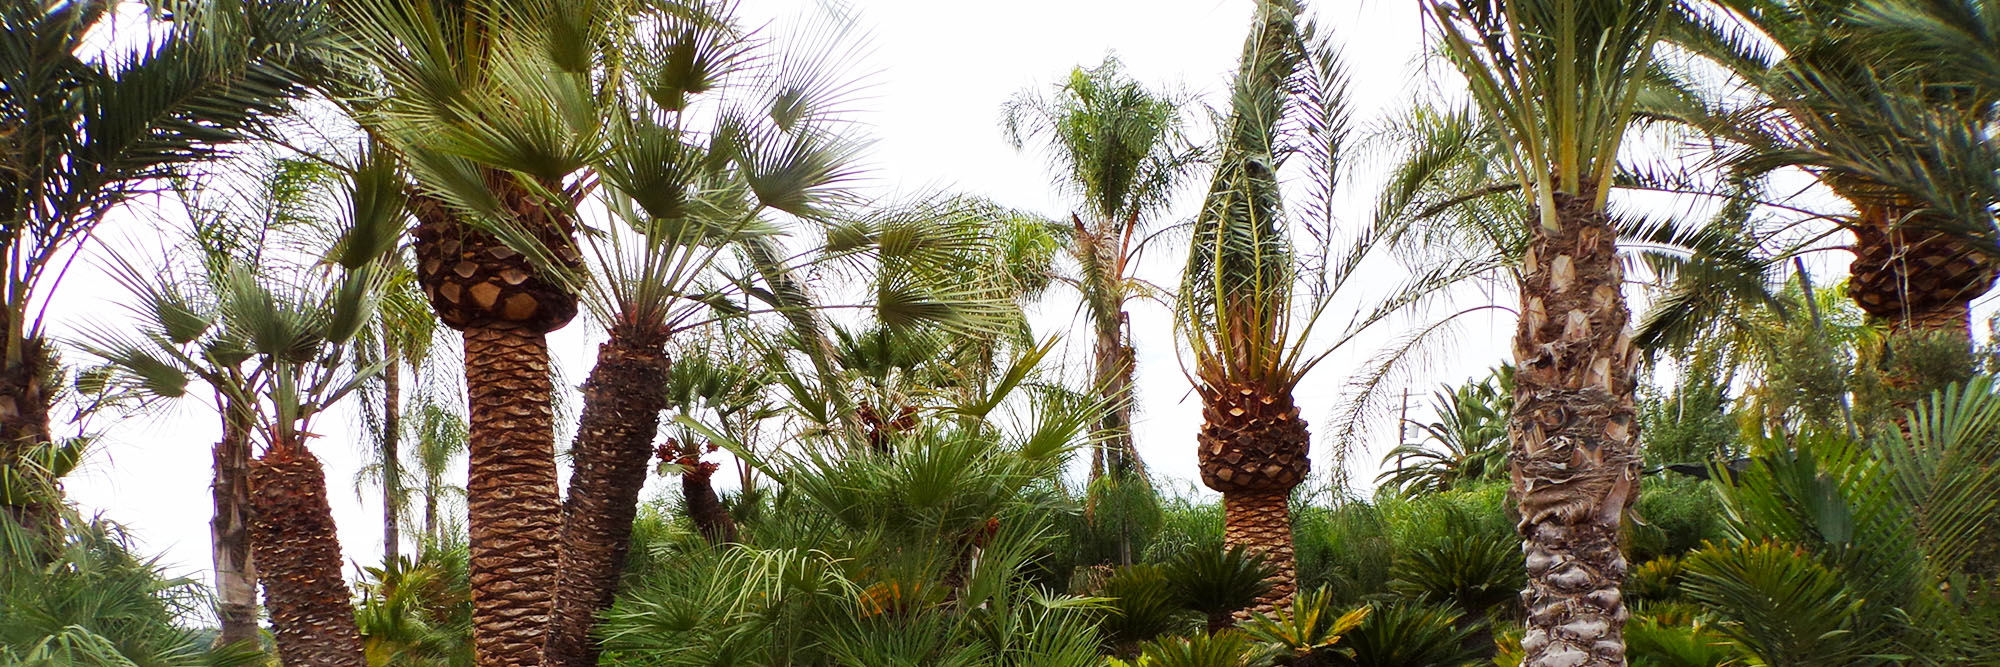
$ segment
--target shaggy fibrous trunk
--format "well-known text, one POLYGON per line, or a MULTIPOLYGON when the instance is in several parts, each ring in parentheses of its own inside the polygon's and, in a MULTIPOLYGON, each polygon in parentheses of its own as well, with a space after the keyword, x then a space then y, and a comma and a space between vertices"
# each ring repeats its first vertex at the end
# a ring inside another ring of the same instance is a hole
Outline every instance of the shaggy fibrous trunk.
POLYGON ((1268 613, 1289 604, 1296 590, 1292 532, 1287 504, 1290 491, 1303 481, 1310 468, 1308 456, 1309 432, 1290 393, 1272 392, 1250 384, 1220 387, 1198 386, 1204 405, 1204 423, 1198 435, 1198 461, 1204 485, 1223 493, 1225 509, 1225 545, 1263 556, 1274 571, 1269 581, 1272 587, 1246 611, 1268 613))
POLYGON ((249 474, 251 465, 250 446, 251 415, 237 406, 234 401, 223 399, 223 436, 212 451, 213 466, 211 538, 212 558, 220 628, 217 646, 258 641, 257 575, 252 556, 251 524, 253 512, 249 474))
POLYGON ((1131 429, 1133 411, 1132 388, 1134 354, 1123 338, 1122 324, 1126 318, 1121 311, 1115 319, 1097 324, 1094 348, 1094 383, 1103 390, 1102 398, 1109 407, 1097 426, 1099 443, 1093 454, 1092 480, 1110 474, 1133 472, 1138 465, 1131 429))
POLYGON ((468 328, 464 333, 466 384, 470 406, 467 498, 475 657, 480 666, 538 665, 550 622, 557 569, 561 508, 553 449, 553 422, 550 374, 545 336, 511 328, 468 328))
POLYGON ((319 461, 300 447, 277 444, 249 468, 254 506, 253 533, 254 557, 259 567, 280 659, 288 667, 368 667, 349 594, 341 573, 343 559, 328 500, 326 482, 319 461))
POLYGON ((1621 667, 1626 664, 1621 630, 1627 614, 1619 592, 1629 566, 1619 550, 1619 521, 1637 492, 1639 469, 1632 369, 1638 357, 1628 330, 1629 313, 1621 291, 1622 272, 1608 215, 1596 210, 1591 196, 1555 196, 1557 229, 1548 229, 1533 215, 1531 243, 1524 259, 1521 314, 1513 347, 1517 368, 1514 410, 1510 426, 1513 490, 1520 503, 1528 586, 1523 593, 1527 629, 1521 644, 1529 667, 1621 667))
POLYGON ((669 363, 660 336, 616 331, 600 346, 597 364, 583 388, 585 401, 572 451, 573 468, 568 498, 562 510, 560 574, 553 623, 547 638, 543 664, 553 667, 584 667, 598 664, 598 651, 589 634, 599 614, 610 607, 629 548, 638 499, 654 451, 652 444, 667 397, 663 386, 669 363))
POLYGON ((1858 210, 1847 293, 1871 320, 1885 325, 1889 333, 1872 348, 1863 350, 1862 361, 1877 366, 1881 388, 1862 393, 1898 425, 1905 421, 1905 412, 1926 395, 1971 373, 1938 372, 1922 367, 1920 348, 1940 348, 1926 353, 1953 352, 1957 362, 1969 362, 1972 348, 1971 302, 1989 291, 1997 274, 1994 261, 1967 241, 1940 229, 1947 223, 1931 219, 1914 203, 1889 195, 1884 188, 1835 178, 1835 182, 1858 210))
POLYGON ((713 476, 717 469, 714 464, 699 463, 682 475, 682 488, 687 509, 691 521, 706 541, 713 545, 734 543, 740 540, 736 525, 721 501, 713 486, 713 476))

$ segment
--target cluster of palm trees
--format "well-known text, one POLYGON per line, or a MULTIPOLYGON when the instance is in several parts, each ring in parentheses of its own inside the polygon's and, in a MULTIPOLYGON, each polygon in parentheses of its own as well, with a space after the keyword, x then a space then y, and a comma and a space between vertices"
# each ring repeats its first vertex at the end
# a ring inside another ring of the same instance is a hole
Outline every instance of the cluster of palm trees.
MULTIPOLYGON (((1881 333, 1856 339, 1869 387, 1833 391, 1846 439, 1768 461, 1733 494, 1740 534, 1812 547, 1775 492, 1798 471, 1843 470, 1846 498, 1874 498, 1884 520, 1929 520, 1918 533, 1870 536, 1925 555, 1900 575, 1921 589, 1969 562, 1979 519, 1920 501, 1979 502, 1993 482, 1939 472, 1990 453, 1941 423, 1951 404, 1932 392, 1972 377, 1971 306, 1995 281, 2000 158, 1989 137, 2000 96, 2000 8, 1982 0, 1423 0, 1431 59, 1463 76, 1464 99, 1424 104, 1383 134, 1405 141, 1371 226, 1343 231, 1336 212, 1353 130, 1338 45, 1298 0, 1259 0, 1210 146, 1191 140, 1188 100, 1134 82, 1114 58, 1006 105, 1004 134, 1019 149, 1045 149, 1075 210, 1053 222, 967 196, 882 205, 854 192, 862 143, 849 116, 853 18, 836 7, 782 31, 741 26, 730 3, 699 0, 183 0, 148 4, 142 44, 96 41, 122 4, 10 2, 0 43, 0 190, 8 217, 0 367, 0 503, 10 524, 45 544, 9 547, 53 563, 67 547, 60 480, 90 444, 50 427, 61 386, 91 407, 137 408, 188 397, 211 401, 223 435, 213 452, 215 586, 223 646, 257 641, 259 588, 284 665, 363 665, 382 657, 371 605, 356 620, 311 424, 350 395, 364 398, 376 436, 387 548, 368 606, 430 584, 398 568, 414 477, 427 539, 451 532, 439 515, 455 446, 466 453, 466 620, 477 665, 596 665, 607 649, 688 657, 643 629, 706 619, 690 647, 763 640, 762 659, 795 651, 866 664, 862 624, 807 638, 759 619, 819 617, 851 602, 863 620, 942 606, 935 637, 976 638, 1045 622, 1055 638, 1022 654, 1075 657, 1095 633, 1065 602, 1010 607, 1033 594, 1038 495, 1076 443, 1089 447, 1092 487, 1148 483, 1135 440, 1133 300, 1165 302, 1204 421, 1194 440, 1203 484, 1222 494, 1222 542, 1264 570, 1240 613, 1273 645, 1357 628, 1362 616, 1313 622, 1298 596, 1292 496, 1311 471, 1297 391, 1322 360, 1463 285, 1500 285, 1519 295, 1511 366, 1486 387, 1454 393, 1432 434, 1446 449, 1398 448, 1425 461, 1384 477, 1413 495, 1509 473, 1525 559, 1523 665, 1625 665, 1624 525, 1641 487, 1641 379, 1660 350, 1760 359, 1776 378, 1784 347, 1831 336, 1800 257, 1831 236, 1852 235, 1847 296, 1881 333), (650 473, 679 474, 690 519, 714 546, 751 542, 712 483, 722 447, 738 459, 743 498, 767 485, 814 501, 829 521, 812 550, 713 552, 675 580, 689 587, 654 608, 615 610, 650 473), (136 324, 88 328, 74 346, 103 365, 72 373, 58 360, 39 313, 72 257, 118 212, 165 183, 183 193, 186 246, 153 264, 115 261, 136 324), (1055 283, 1081 293, 1092 349, 1087 391, 1064 390, 1023 308, 1055 283), (604 333, 575 418, 567 493, 558 485, 559 386, 547 341, 582 313, 604 333), (1771 212, 1803 210, 1769 184, 1801 173, 1844 205, 1772 231, 1771 212), (1385 253, 1447 251, 1386 292, 1357 278, 1385 253), (1622 191, 1673 194, 1712 204, 1713 216, 1634 216, 1622 191), (1181 282, 1170 288, 1137 277, 1143 250, 1185 237, 1181 282), (428 386, 449 341, 462 342, 464 419, 428 386), (1905 445, 1900 478, 1866 478, 1862 436, 1905 445), (1208 186, 1191 221, 1168 222, 1173 195, 1203 176, 1208 186), (1696 155, 1689 170, 1647 164, 1659 136, 1696 155), (1654 287, 1649 313, 1634 323, 1626 274, 1637 268, 1654 287), (723 590, 774 568, 796 573, 766 588, 723 590), (300 141, 307 120, 344 138, 300 141), (1792 266, 1802 296, 1771 287, 1792 266), (1336 304, 1361 303, 1339 324, 1327 317, 1336 304), (414 443, 420 475, 401 469, 414 443)), ((1762 556, 1749 547, 1689 564, 1706 595, 1749 589, 1726 566, 1762 556)), ((1410 346, 1385 352, 1332 430, 1344 440, 1410 346)), ((1908 608, 1943 615, 1944 603, 1913 594, 1908 608)), ((1132 536, 1120 533, 1117 561, 1133 563, 1132 536)), ((1408 337, 1413 346, 1463 311, 1408 337)))

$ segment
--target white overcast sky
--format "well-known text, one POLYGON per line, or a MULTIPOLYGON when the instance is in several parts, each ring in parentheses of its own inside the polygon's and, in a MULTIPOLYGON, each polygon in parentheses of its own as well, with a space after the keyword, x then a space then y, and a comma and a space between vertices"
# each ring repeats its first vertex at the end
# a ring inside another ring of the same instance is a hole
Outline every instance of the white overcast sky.
MULTIPOLYGON (((883 193, 949 190, 981 195, 1011 206, 1066 218, 1070 206, 1056 194, 1042 155, 1017 152, 1004 141, 998 126, 1002 102, 1025 88, 1045 89, 1074 65, 1093 65, 1114 52, 1135 78, 1151 85, 1179 87, 1219 103, 1248 26, 1253 4, 1247 0, 1019 0, 1008 2, 939 2, 935 0, 859 0, 854 3, 873 40, 863 70, 873 71, 859 118, 873 127, 871 188, 883 193)), ((124 523, 174 571, 194 575, 208 566, 209 449, 218 436, 214 416, 202 406, 191 403, 165 415, 104 424, 105 446, 67 485, 74 502, 124 523)), ((1363 127, 1404 104, 1429 77, 1416 65, 1421 16, 1411 0, 1320 0, 1314 4, 1322 26, 1334 31, 1348 58, 1356 119, 1363 127)), ((1192 447, 1200 412, 1177 360, 1167 313, 1158 304, 1133 307, 1133 333, 1139 350, 1137 443, 1154 475, 1184 488, 1199 489, 1192 447)), ((378 563, 381 546, 380 506, 373 491, 357 494, 352 483, 364 448, 351 410, 324 420, 314 450, 326 462, 334 509, 349 563, 378 563)), ((1466 320, 1457 342, 1412 382, 1417 405, 1437 384, 1479 375, 1503 358, 1513 322, 1503 313, 1466 320)), ((1297 392, 1309 424, 1323 434, 1348 376, 1395 331, 1392 327, 1329 359, 1297 392)), ((60 335, 90 318, 115 320, 118 293, 86 259, 52 299, 53 330, 60 335)), ((1068 333, 1064 360, 1080 364, 1089 356, 1074 298, 1056 295, 1036 309, 1037 334, 1068 333)), ((554 352, 572 383, 582 381, 595 354, 595 340, 580 321, 552 337, 554 352)), ((1373 478, 1376 460, 1394 438, 1387 416, 1380 414, 1371 452, 1355 454, 1351 476, 1361 484, 1373 478)), ((1365 166, 1350 185, 1343 218, 1354 225, 1366 222, 1374 185, 1365 166)), ((744 0, 742 14, 752 22, 794 15, 813 5, 809 0, 744 0)), ((1176 283, 1179 256, 1155 252, 1140 270, 1142 277, 1167 285, 1176 283)), ((1195 184, 1169 218, 1189 216, 1203 184, 1195 184)), ((1323 441, 1314 439, 1316 473, 1328 465, 1323 441)), ((1392 270, 1367 281, 1385 286, 1397 277, 1392 270)), ((106 238, 129 238, 137 229, 113 229, 106 238)), ((1457 310, 1481 303, 1453 303, 1440 307, 1457 310)))

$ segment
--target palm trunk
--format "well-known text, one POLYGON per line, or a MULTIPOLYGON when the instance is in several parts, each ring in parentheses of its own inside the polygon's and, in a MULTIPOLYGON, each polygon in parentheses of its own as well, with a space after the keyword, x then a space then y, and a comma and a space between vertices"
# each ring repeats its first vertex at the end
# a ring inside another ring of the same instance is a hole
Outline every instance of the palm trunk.
POLYGON ((544 335, 512 327, 470 327, 464 331, 465 373, 469 404, 469 475, 467 491, 475 661, 483 666, 539 665, 550 618, 556 572, 561 510, 553 452, 553 426, 549 357, 544 335))
POLYGON ((561 564, 553 624, 548 635, 544 664, 553 667, 583 667, 597 664, 598 650, 588 635, 599 614, 610 607, 629 548, 637 503, 654 450, 652 444, 667 397, 661 386, 669 365, 660 340, 649 336, 628 336, 614 331, 611 339, 600 346, 598 362, 584 388, 585 402, 572 455, 573 469, 568 499, 563 508, 561 564))
POLYGON ((1593 208, 1593 197, 1555 194, 1557 229, 1547 229, 1531 214, 1532 238, 1523 265, 1522 304, 1514 351, 1518 368, 1510 436, 1514 494, 1519 499, 1528 583, 1523 599, 1528 616, 1522 646, 1528 667, 1621 667, 1626 664, 1621 630, 1627 614, 1619 594, 1628 566, 1619 549, 1620 520, 1637 492, 1639 469, 1633 374, 1636 352, 1627 329, 1630 315, 1621 292, 1622 273, 1608 216, 1593 208))
POLYGON ((384 567, 396 567, 400 557, 402 495, 399 444, 401 414, 399 401, 400 389, 400 364, 393 346, 385 339, 383 376, 384 387, 383 428, 381 450, 381 467, 383 502, 384 567))
POLYGON ((1280 607, 1289 605, 1296 592, 1296 573, 1294 543, 1289 512, 1289 490, 1224 493, 1225 525, 1224 543, 1226 547, 1243 547, 1247 553, 1261 555, 1273 572, 1270 589, 1255 600, 1245 612, 1270 614, 1280 607))
POLYGON ((1273 568, 1270 590, 1237 616, 1244 617, 1249 611, 1268 612, 1289 604, 1297 588, 1288 505, 1289 493, 1302 482, 1311 469, 1308 454, 1310 432, 1290 392, 1274 392, 1253 384, 1217 387, 1204 383, 1196 388, 1203 401, 1203 426, 1197 438, 1198 458, 1203 484, 1224 494, 1226 545, 1244 547, 1246 552, 1262 555, 1273 568))
MULTIPOLYGON (((7 343, 15 353, 0 366, 0 468, 20 470, 14 466, 32 447, 51 440, 49 413, 52 399, 47 382, 53 361, 41 340, 28 337, 17 337, 7 343)), ((9 503, 4 509, 7 515, 32 532, 44 532, 44 528, 55 525, 56 507, 33 499, 9 503)), ((53 480, 23 479, 41 488, 33 489, 38 493, 60 493, 53 480)))
POLYGON ((703 538, 712 545, 720 545, 738 542, 740 537, 733 519, 722 505, 713 485, 713 476, 716 470, 712 464, 697 464, 693 470, 686 471, 682 476, 682 489, 689 518, 703 538))
POLYGON ((1849 270, 1848 294, 1873 322, 1884 325, 1888 332, 1877 344, 1860 350, 1866 373, 1857 389, 1857 406, 1871 424, 1889 422, 1901 427, 1909 409, 1936 389, 1971 376, 1973 343, 1969 304, 1992 288, 1997 268, 1994 261, 1964 239, 1943 230, 1950 223, 1931 219, 1920 204, 1890 188, 1860 178, 1835 176, 1825 182, 1855 207, 1853 255, 1849 270))
POLYGON ((280 658, 286 667, 367 667, 346 582, 341 575, 342 559, 339 541, 328 501, 324 474, 318 460, 300 447, 279 443, 249 468, 255 510, 253 524, 254 557, 259 566, 280 658))
POLYGON ((213 516, 211 523, 212 557, 220 630, 216 643, 220 646, 258 641, 257 572, 252 559, 251 527, 253 512, 249 475, 251 415, 226 398, 222 402, 223 420, 222 438, 212 451, 214 475, 212 488, 213 516))

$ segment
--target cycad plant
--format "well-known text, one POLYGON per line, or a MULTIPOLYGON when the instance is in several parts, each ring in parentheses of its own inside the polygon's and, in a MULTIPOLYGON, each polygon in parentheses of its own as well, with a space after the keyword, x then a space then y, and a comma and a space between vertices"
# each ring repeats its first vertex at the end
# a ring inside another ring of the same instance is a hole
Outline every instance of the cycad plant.
POLYGON ((1633 372, 1639 357, 1629 335, 1621 265, 1607 204, 1621 144, 1631 126, 1633 102, 1666 17, 1678 8, 1673 0, 1429 0, 1424 7, 1440 48, 1465 77, 1478 104, 1499 130, 1512 176, 1530 205, 1521 223, 1529 238, 1520 273, 1520 306, 1514 347, 1516 374, 1510 457, 1526 546, 1529 587, 1524 596, 1529 626, 1523 641, 1527 665, 1623 665, 1625 660, 1620 630, 1625 615, 1617 593, 1627 565, 1619 550, 1619 528, 1625 509, 1637 494, 1639 469, 1633 372))
POLYGON ((1089 478, 1143 471, 1132 437, 1134 355, 1126 303, 1133 298, 1158 292, 1134 276, 1134 263, 1155 235, 1146 230, 1190 173, 1198 155, 1182 136, 1184 102, 1133 81, 1116 58, 1108 57, 1096 68, 1075 67, 1047 98, 1024 91, 1004 107, 1004 133, 1017 149, 1044 141, 1062 187, 1078 200, 1079 209, 1072 213, 1066 247, 1079 272, 1075 278, 1093 334, 1092 377, 1103 397, 1117 407, 1098 428, 1103 449, 1093 453, 1089 478))
POLYGON ((1256 609, 1267 611, 1288 601, 1296 588, 1288 496, 1308 473, 1308 432, 1292 394, 1305 373, 1352 335, 1405 303, 1406 293, 1358 316, 1323 352, 1310 352, 1312 324, 1369 249, 1365 238, 1342 256, 1330 256, 1325 247, 1333 242, 1329 207, 1346 126, 1345 79, 1336 56, 1293 1, 1260 2, 1232 87, 1230 112, 1222 124, 1215 176, 1197 219, 1179 294, 1176 329, 1191 351, 1187 362, 1204 408, 1197 449, 1203 483, 1224 494, 1226 543, 1262 556, 1274 571, 1271 590, 1257 600, 1256 609), (1296 158, 1310 180, 1308 207, 1298 220, 1288 215, 1280 189, 1279 170, 1296 158), (1321 246, 1297 249, 1292 242, 1295 222, 1307 228, 1321 246))
MULTIPOLYGON (((97 35, 121 4, 106 2, 9 2, 0 11, 0 127, 7 127, 0 144, 0 245, 8 256, 0 289, 0 488, 22 489, 53 484, 16 461, 30 449, 52 441, 48 419, 57 373, 38 309, 64 274, 65 259, 96 232, 111 210, 158 186, 156 180, 212 158, 220 147, 244 138, 263 116, 281 111, 300 90, 289 70, 317 37, 317 5, 288 2, 158 2, 146 19, 171 22, 99 51, 97 35)), ((0 504, 15 519, 32 518, 32 506, 50 509, 53 491, 9 493, 0 504)))

